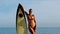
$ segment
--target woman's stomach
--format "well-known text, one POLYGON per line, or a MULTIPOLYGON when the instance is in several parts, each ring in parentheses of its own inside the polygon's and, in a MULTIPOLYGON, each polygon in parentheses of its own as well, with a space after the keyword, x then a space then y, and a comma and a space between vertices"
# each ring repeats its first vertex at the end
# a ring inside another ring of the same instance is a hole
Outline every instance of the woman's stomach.
POLYGON ((31 20, 29 24, 33 27, 35 27, 35 23, 33 19, 32 22, 31 20))

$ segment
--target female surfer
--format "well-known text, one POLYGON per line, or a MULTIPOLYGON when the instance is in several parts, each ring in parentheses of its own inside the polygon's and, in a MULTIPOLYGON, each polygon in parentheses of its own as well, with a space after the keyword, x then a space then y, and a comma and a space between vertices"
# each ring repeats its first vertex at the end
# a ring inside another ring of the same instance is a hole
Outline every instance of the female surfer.
POLYGON ((29 9, 29 14, 25 11, 26 16, 27 14, 28 24, 28 28, 31 34, 36 34, 36 22, 35 17, 32 13, 32 9, 29 9))

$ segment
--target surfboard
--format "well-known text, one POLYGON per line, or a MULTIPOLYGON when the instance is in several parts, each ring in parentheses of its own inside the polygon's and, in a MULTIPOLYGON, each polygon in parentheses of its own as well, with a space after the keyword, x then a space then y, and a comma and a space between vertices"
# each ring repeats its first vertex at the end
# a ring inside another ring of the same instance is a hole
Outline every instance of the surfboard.
POLYGON ((27 25, 25 15, 23 6, 20 4, 18 6, 16 17, 16 33, 19 34, 27 34, 27 25))

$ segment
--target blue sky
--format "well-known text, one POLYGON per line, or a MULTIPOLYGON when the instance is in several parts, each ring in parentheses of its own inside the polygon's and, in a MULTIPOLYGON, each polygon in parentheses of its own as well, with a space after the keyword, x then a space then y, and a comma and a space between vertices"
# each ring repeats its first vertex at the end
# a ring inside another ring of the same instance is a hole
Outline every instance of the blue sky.
POLYGON ((19 3, 23 5, 24 9, 28 12, 31 7, 33 10, 33 14, 35 14, 37 22, 37 27, 60 27, 60 0, 0 0, 0 27, 15 27, 15 22, 16 24, 15 20, 16 18, 16 14, 17 8, 19 3))

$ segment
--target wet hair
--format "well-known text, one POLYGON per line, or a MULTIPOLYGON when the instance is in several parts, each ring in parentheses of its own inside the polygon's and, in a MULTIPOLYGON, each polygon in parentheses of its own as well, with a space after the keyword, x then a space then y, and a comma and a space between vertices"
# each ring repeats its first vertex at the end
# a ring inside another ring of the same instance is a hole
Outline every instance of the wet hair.
POLYGON ((30 13, 32 9, 29 9, 29 13, 30 13))

